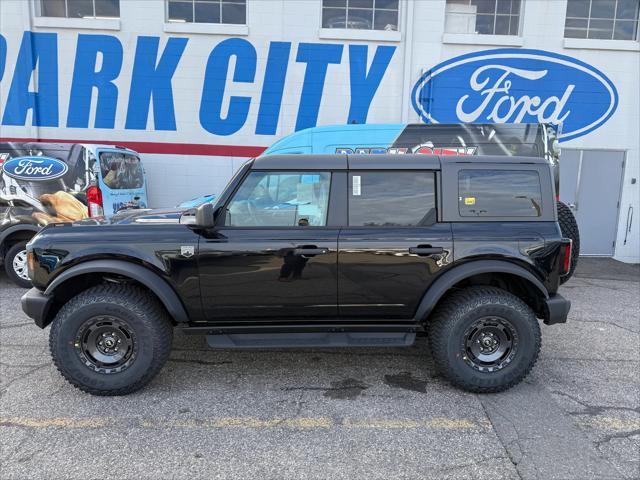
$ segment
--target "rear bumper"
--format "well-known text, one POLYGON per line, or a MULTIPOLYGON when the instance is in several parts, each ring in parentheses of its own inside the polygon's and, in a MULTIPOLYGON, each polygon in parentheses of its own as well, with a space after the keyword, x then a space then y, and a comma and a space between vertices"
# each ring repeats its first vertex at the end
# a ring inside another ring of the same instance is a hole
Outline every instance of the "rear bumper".
POLYGON ((28 317, 32 318, 37 326, 44 329, 50 322, 48 319, 48 313, 53 303, 54 297, 46 295, 41 291, 33 287, 22 296, 21 301, 22 309, 28 317))
POLYGON ((546 301, 546 315, 543 322, 548 325, 551 325, 559 323, 566 323, 568 314, 572 303, 557 293, 556 295, 550 296, 546 301))

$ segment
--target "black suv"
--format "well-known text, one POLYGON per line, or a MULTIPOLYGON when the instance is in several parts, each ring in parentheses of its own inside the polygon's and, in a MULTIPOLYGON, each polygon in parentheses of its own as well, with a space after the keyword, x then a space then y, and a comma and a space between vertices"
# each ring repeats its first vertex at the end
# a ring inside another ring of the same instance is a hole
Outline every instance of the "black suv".
POLYGON ((251 160, 242 167, 216 201, 188 211, 130 212, 108 221, 89 220, 46 227, 28 245, 28 266, 34 286, 22 299, 23 310, 42 328, 53 322, 49 342, 55 364, 66 379, 81 390, 102 396, 131 393, 149 382, 162 367, 170 353, 173 327, 178 326, 186 333, 205 334, 211 347, 228 348, 394 346, 410 346, 418 333, 426 331, 437 367, 453 384, 474 392, 497 392, 521 382, 534 365, 541 346, 538 317, 548 324, 565 322, 571 304, 557 293, 560 279, 570 269, 571 241, 563 238, 558 224, 551 168, 546 160, 529 157, 448 157, 409 155, 274 155, 251 160))

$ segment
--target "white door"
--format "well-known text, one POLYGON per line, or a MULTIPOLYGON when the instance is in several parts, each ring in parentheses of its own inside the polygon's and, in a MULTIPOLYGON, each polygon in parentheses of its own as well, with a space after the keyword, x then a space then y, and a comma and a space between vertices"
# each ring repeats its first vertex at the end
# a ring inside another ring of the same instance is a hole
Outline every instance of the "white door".
POLYGON ((619 212, 619 201, 625 153, 624 151, 599 150, 581 150, 563 149, 560 158, 560 199, 571 207, 578 222, 580 233, 580 253, 586 255, 612 256, 614 251, 619 212))

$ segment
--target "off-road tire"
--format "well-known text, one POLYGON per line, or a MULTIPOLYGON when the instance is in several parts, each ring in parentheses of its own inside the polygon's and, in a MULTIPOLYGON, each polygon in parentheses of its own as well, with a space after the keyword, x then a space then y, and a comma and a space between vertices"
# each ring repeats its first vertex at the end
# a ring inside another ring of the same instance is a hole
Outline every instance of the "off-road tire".
POLYGON ((26 280, 18 275, 13 266, 13 262, 16 256, 22 252, 26 252, 26 241, 21 241, 9 248, 4 258, 4 263, 6 274, 13 283, 23 288, 31 288, 32 284, 30 280, 26 280))
POLYGON ((479 286, 453 292, 440 302, 427 324, 428 340, 437 370, 454 385, 468 391, 479 393, 490 393, 504 391, 521 382, 533 367, 537 359, 541 344, 541 335, 538 321, 530 307, 517 297, 499 288, 479 286), (507 320, 517 331, 517 348, 511 362, 495 372, 479 371, 469 365, 464 346, 467 329, 479 319, 493 316, 500 317, 507 320))
POLYGON ((51 354, 56 367, 67 381, 80 390, 95 395, 107 396, 124 395, 138 390, 151 381, 167 361, 171 349, 173 330, 169 316, 160 303, 149 293, 135 286, 111 284, 103 284, 83 291, 65 304, 53 320, 49 341, 51 354), (124 321, 135 336, 137 348, 135 358, 125 370, 109 374, 96 371, 82 362, 77 345, 77 334, 87 320, 100 315, 112 315, 124 321))
POLYGON ((560 278, 560 283, 562 284, 569 280, 573 274, 576 268, 580 251, 580 238, 578 225, 574 215, 570 208, 565 204, 563 202, 557 201, 557 206, 558 222, 560 226, 563 237, 572 239, 572 253, 570 269, 568 273, 560 278))

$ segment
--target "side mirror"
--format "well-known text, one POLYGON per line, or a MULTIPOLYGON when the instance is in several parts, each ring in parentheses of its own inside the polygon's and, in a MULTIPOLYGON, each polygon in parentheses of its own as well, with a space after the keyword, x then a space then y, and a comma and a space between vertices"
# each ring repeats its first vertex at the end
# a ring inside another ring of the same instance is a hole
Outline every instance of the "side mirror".
POLYGON ((182 224, 193 226, 199 228, 211 228, 215 226, 214 208, 211 203, 205 203, 193 209, 188 210, 181 215, 180 222, 182 224))

